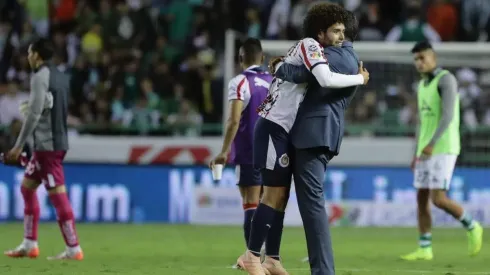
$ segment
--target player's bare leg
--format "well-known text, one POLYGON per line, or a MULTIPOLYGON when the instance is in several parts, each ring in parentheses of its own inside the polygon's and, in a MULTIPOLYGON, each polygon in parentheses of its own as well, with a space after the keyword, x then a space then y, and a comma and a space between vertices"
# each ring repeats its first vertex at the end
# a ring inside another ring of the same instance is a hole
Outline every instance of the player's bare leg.
MULTIPOLYGON (((248 246, 248 251, 237 260, 237 264, 248 272, 253 275, 274 274, 288 274, 280 264, 278 252, 280 243, 275 244, 274 237, 277 237, 277 233, 282 234, 282 225, 284 217, 284 210, 286 206, 289 195, 289 188, 283 187, 273 187, 265 186, 261 202, 258 207, 253 218, 250 240, 248 246), (277 246, 277 253, 266 258, 265 267, 270 267, 272 270, 267 270, 261 265, 260 256, 260 248, 266 240, 266 246, 277 246), (268 233, 276 223, 278 218, 281 219, 280 227, 280 231, 272 233, 269 238, 268 233)), ((279 235, 279 243, 281 237, 279 235)))
POLYGON ((27 257, 32 258, 37 258, 40 252, 38 246, 37 237, 38 239, 38 227, 40 216, 40 209, 36 191, 40 184, 41 183, 24 177, 21 187, 21 191, 24 201, 24 240, 17 248, 4 252, 5 255, 10 257, 17 258, 27 257))
POLYGON ((59 226, 65 242, 66 248, 63 252, 58 255, 53 257, 49 257, 48 259, 53 260, 83 260, 84 257, 83 252, 79 244, 78 238, 75 226, 75 220, 72 208, 69 201, 64 184, 59 186, 55 187, 48 190, 49 197, 51 201, 53 206, 55 207, 59 226))
POLYGON ((472 217, 464 211, 461 205, 447 197, 446 190, 438 189, 434 190, 431 190, 431 199, 434 205, 452 216, 456 219, 460 221, 463 226, 468 232, 468 251, 471 256, 475 256, 480 252, 482 245, 482 240, 483 230, 481 226, 478 222, 474 221, 472 217))
MULTIPOLYGON (((432 219, 430 209, 430 189, 418 189, 417 194, 418 219, 418 227, 420 235, 422 236, 431 234, 432 223, 432 219)), ((422 238, 421 240, 421 247, 428 245, 422 244, 422 238)))
POLYGON ((433 258, 432 247, 432 236, 431 232, 432 226, 432 222, 430 202, 430 189, 418 189, 417 194, 418 219, 419 237, 419 245, 420 251, 424 251, 425 259, 429 260, 433 258))

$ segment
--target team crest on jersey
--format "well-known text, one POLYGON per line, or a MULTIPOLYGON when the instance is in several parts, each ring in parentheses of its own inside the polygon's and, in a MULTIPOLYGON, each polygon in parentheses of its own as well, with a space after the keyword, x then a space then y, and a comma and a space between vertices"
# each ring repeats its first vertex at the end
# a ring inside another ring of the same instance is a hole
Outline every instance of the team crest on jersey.
POLYGON ((311 45, 308 47, 309 51, 317 52, 318 50, 318 49, 317 45, 311 44, 313 45, 311 45))
POLYGON ((288 155, 285 153, 280 157, 279 161, 279 165, 284 168, 289 166, 289 162, 290 162, 288 155))

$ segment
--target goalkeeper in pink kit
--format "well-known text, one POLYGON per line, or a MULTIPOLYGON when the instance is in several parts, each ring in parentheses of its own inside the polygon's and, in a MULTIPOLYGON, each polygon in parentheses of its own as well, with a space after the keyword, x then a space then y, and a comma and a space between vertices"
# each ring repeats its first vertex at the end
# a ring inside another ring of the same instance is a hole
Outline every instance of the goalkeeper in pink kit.
POLYGON ((33 72, 30 82, 30 99, 23 107, 25 119, 22 128, 15 145, 4 157, 5 164, 17 164, 21 158, 22 150, 28 138, 33 137, 33 154, 26 166, 24 177, 21 187, 21 191, 24 201, 24 240, 17 248, 4 252, 6 256, 17 258, 27 257, 36 259, 40 253, 38 245, 38 228, 40 216, 40 208, 36 192, 37 188, 42 184, 48 191, 50 200, 55 209, 59 226, 67 248, 58 255, 47 259, 63 259, 82 260, 84 256, 79 243, 75 225, 75 218, 66 191, 64 173, 62 163, 68 149, 67 108, 69 92, 69 77, 61 72, 53 65, 48 62, 53 53, 48 40, 40 39, 29 46, 28 53, 28 60, 33 72))

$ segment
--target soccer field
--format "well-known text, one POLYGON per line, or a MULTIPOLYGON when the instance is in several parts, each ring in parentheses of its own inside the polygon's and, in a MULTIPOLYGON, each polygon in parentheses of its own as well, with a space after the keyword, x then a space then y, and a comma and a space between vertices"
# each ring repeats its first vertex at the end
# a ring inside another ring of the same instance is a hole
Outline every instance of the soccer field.
MULTIPOLYGON (((87 224, 79 225, 78 229, 86 259, 82 262, 50 262, 44 258, 62 251, 63 243, 56 224, 42 224, 39 232, 40 238, 41 258, 35 260, 0 258, 0 274, 18 275, 35 274, 47 274, 51 275, 64 274, 129 274, 133 275, 148 274, 188 275, 193 274, 212 275, 245 274, 241 271, 231 269, 232 264, 244 249, 241 229, 237 227, 160 225, 103 225, 87 224)), ((430 262, 404 262, 398 259, 399 254, 409 252, 416 247, 417 235, 415 229, 389 228, 333 228, 333 238, 337 270, 338 275, 395 275, 399 274, 454 275, 490 275, 490 249, 485 244, 480 256, 473 258, 467 257, 465 232, 461 229, 439 229, 434 231, 434 245, 435 259, 430 262)), ((285 228, 282 250, 283 262, 291 275, 309 274, 307 264, 300 261, 307 255, 302 228, 285 228)), ((21 224, 2 224, 0 228, 1 249, 14 248, 21 240, 23 228, 21 224)))

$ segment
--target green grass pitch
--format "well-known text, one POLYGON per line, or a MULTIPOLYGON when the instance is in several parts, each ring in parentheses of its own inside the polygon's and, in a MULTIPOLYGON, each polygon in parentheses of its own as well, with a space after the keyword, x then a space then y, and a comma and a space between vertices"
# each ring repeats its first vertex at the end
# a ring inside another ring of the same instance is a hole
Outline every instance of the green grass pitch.
MULTIPOLYGON (((80 224, 78 230, 85 255, 84 262, 52 262, 44 259, 61 251, 64 246, 56 224, 42 224, 39 233, 40 239, 41 257, 37 259, 10 259, 6 257, 0 257, 0 274, 19 275, 43 274, 54 275, 128 274, 133 275, 153 274, 172 275, 189 275, 194 274, 209 275, 246 274, 230 268, 240 254, 244 252, 244 244, 241 228, 235 227, 175 225, 110 225, 80 224)), ((398 260, 398 256, 415 248, 417 244, 417 234, 415 229, 387 228, 332 228, 337 271, 337 275, 407 275, 411 274, 428 275, 490 275, 490 245, 486 242, 480 255, 473 258, 467 256, 465 232, 461 229, 438 229, 433 232, 435 260, 428 262, 405 262, 398 260)), ((303 228, 285 228, 281 252, 285 266, 292 275, 309 274, 307 263, 300 262, 306 255, 303 228)), ((0 224, 0 243, 3 249, 13 248, 22 240, 22 224, 0 224)))

